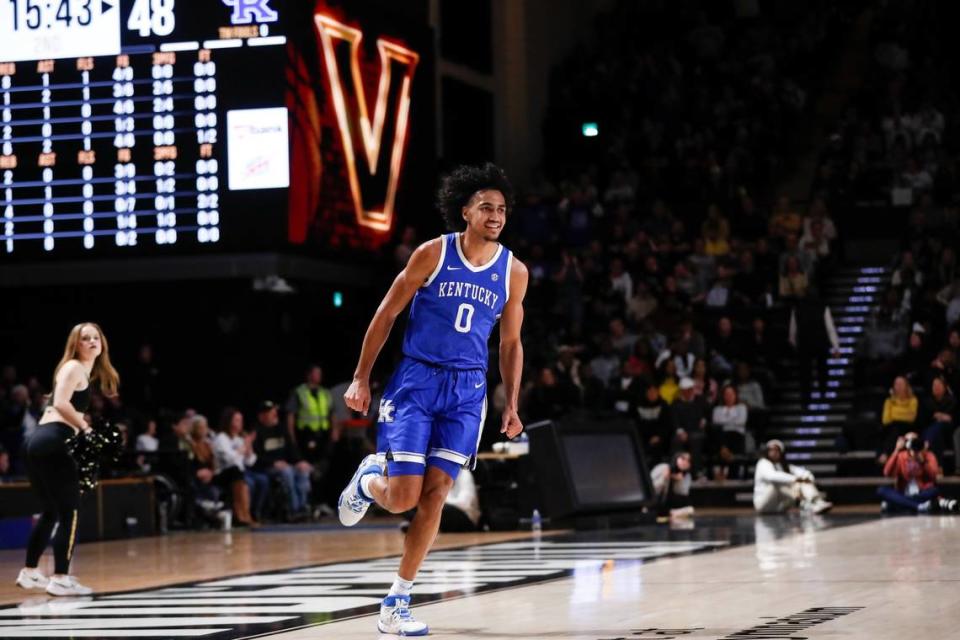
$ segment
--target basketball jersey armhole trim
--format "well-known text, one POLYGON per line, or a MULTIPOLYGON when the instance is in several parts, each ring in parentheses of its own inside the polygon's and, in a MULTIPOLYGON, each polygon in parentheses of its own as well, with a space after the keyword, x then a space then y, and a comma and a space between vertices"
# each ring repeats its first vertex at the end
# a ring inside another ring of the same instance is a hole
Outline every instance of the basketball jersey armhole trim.
POLYGON ((427 279, 421 286, 426 287, 430 285, 442 270, 445 259, 447 240, 447 236, 445 235, 440 236, 441 253, 436 267, 427 279))
POLYGON ((491 260, 479 267, 475 266, 468 261, 463 252, 461 244, 461 237, 460 233, 454 233, 454 241, 459 258, 466 268, 473 272, 480 272, 485 270, 494 265, 500 257, 504 248, 502 244, 499 244, 497 250, 491 260))
POLYGON ((511 287, 510 289, 513 257, 512 251, 508 251, 505 276, 504 277, 505 294, 504 305, 510 300, 511 287))

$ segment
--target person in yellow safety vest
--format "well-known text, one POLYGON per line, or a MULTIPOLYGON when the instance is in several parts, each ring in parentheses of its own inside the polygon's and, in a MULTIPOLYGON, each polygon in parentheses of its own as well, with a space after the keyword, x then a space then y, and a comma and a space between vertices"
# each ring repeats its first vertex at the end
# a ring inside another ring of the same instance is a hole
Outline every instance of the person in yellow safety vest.
POLYGON ((301 452, 305 459, 311 462, 316 462, 326 457, 332 426, 333 401, 329 390, 321 386, 322 380, 322 368, 318 365, 311 365, 307 368, 305 382, 294 389, 291 393, 286 406, 288 432, 292 440, 298 443, 301 452))

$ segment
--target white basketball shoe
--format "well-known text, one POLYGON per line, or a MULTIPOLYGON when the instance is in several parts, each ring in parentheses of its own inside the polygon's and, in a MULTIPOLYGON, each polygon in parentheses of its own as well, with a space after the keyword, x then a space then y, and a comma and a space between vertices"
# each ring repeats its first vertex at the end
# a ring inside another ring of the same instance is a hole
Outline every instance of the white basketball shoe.
POLYGON ((16 581, 17 585, 25 589, 43 589, 47 587, 49 579, 45 576, 36 568, 32 569, 22 568, 16 581))
POLYGON ((378 628, 381 633, 405 636, 421 636, 428 635, 429 631, 427 624, 414 619, 410 610, 410 596, 395 595, 386 597, 382 602, 378 624, 378 628))
POLYGON ((46 589, 47 593, 56 596, 78 596, 89 595, 93 593, 93 589, 79 583, 74 576, 68 575, 61 577, 51 577, 46 589))
POLYGON ((340 522, 345 526, 353 526, 363 518, 372 501, 363 495, 360 488, 360 481, 363 476, 370 474, 382 475, 383 471, 378 458, 375 454, 369 454, 362 460, 357 470, 341 494, 338 503, 338 513, 340 522))

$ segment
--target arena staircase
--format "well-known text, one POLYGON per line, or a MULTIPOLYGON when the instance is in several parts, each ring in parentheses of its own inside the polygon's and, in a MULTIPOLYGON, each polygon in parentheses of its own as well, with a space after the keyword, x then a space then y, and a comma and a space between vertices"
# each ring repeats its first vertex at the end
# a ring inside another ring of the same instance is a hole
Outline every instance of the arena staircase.
POLYGON ((828 360, 828 377, 826 389, 802 396, 796 360, 788 360, 776 386, 776 401, 772 404, 767 436, 783 440, 792 461, 809 469, 820 479, 839 476, 843 465, 858 457, 873 458, 870 452, 840 452, 837 441, 854 406, 854 363, 858 343, 877 302, 878 293, 891 276, 886 267, 843 266, 825 282, 822 294, 831 311, 840 340, 840 355, 828 360))

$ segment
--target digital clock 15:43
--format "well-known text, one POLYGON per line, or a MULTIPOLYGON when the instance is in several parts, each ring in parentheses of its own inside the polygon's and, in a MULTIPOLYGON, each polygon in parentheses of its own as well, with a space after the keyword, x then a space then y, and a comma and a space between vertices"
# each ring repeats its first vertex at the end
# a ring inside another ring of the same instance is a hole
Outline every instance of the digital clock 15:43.
POLYGON ((0 0, 0 62, 10 62, 105 55, 120 54, 121 44, 119 0, 0 0))

